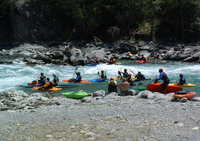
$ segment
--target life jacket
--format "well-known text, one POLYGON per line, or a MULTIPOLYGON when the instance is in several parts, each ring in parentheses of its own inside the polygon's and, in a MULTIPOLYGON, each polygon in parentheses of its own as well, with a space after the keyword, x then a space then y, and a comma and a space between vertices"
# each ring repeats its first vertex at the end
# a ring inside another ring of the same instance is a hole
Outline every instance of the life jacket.
POLYGON ((53 87, 53 86, 52 82, 49 81, 45 83, 43 87, 46 89, 49 89, 53 87))

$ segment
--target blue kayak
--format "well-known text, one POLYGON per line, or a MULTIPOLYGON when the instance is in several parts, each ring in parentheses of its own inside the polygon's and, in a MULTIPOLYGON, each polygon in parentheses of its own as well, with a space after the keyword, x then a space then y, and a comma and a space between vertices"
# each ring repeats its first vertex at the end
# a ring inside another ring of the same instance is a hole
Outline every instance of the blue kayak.
MULTIPOLYGON (((68 85, 64 84, 58 84, 58 85, 54 87, 59 88, 73 88, 78 86, 72 85, 66 84, 68 85)), ((40 85, 19 85, 19 87, 26 88, 30 88, 42 86, 40 85)))
POLYGON ((91 80, 89 81, 96 82, 104 82, 108 80, 97 79, 93 79, 95 80, 91 80))
POLYGON ((32 85, 19 85, 19 87, 28 88, 38 87, 42 85, 38 84, 34 84, 32 85))
POLYGON ((89 63, 84 66, 95 66, 99 64, 100 63, 89 63))

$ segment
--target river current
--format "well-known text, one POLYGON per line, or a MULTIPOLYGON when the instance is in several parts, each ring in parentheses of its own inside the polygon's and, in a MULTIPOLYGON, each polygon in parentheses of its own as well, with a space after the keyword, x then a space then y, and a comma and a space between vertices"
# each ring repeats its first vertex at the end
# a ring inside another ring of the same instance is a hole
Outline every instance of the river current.
MULTIPOLYGON (((163 68, 168 75, 170 79, 170 83, 176 82, 180 73, 183 73, 188 83, 192 83, 197 84, 197 87, 189 88, 184 89, 190 91, 195 91, 200 93, 199 87, 200 83, 200 79, 199 75, 200 65, 198 64, 194 64, 175 62, 171 62, 164 64, 153 64, 149 63, 145 64, 136 64, 130 61, 128 62, 124 62, 120 65, 112 65, 102 64, 92 67, 84 66, 72 67, 74 66, 54 65, 37 65, 31 66, 23 64, 0 64, 0 91, 11 89, 16 89, 32 91, 30 88, 22 88, 18 85, 24 85, 33 80, 37 80, 42 71, 48 78, 52 79, 52 74, 56 74, 60 80, 64 80, 69 79, 75 76, 74 72, 75 70, 80 71, 84 80, 90 80, 98 78, 97 72, 101 70, 105 70, 109 79, 111 76, 117 76, 117 72, 120 70, 121 71, 126 68, 128 69, 130 73, 136 73, 140 71, 148 78, 153 79, 143 84, 145 86, 146 84, 151 82, 159 75, 158 70, 159 68, 163 68)), ((102 90, 107 90, 107 83, 106 82, 102 83, 82 84, 76 84, 75 83, 73 87, 65 88, 61 92, 68 91, 74 91, 83 90, 91 92, 97 90, 104 89, 102 90)))

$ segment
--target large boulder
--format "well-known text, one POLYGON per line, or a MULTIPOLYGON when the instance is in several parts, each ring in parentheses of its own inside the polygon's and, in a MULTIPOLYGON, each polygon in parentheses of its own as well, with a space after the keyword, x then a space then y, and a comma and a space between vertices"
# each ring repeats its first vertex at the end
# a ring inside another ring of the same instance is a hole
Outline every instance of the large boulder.
POLYGON ((144 91, 142 91, 138 93, 137 97, 140 98, 150 99, 154 99, 155 98, 155 94, 150 91, 146 90, 144 91))
POLYGON ((121 42, 123 43, 120 43, 114 46, 114 52, 122 53, 129 52, 133 53, 137 53, 138 49, 137 47, 132 44, 128 43, 121 42))
POLYGON ((142 55, 147 58, 150 57, 151 53, 150 51, 146 50, 142 50, 137 53, 140 55, 142 55))
POLYGON ((198 61, 200 58, 200 51, 197 52, 193 54, 191 54, 191 56, 183 60, 189 62, 195 61, 198 61))
POLYGON ((51 105, 58 104, 58 102, 53 99, 50 99, 41 95, 42 94, 33 94, 29 95, 26 93, 22 91, 18 91, 13 90, 9 91, 5 91, 0 93, 0 111, 7 110, 12 110, 25 109, 29 109, 36 108, 43 105, 51 105))
POLYGON ((107 51, 105 48, 99 48, 93 47, 91 48, 87 48, 83 50, 86 57, 89 58, 95 58, 93 57, 97 58, 102 59, 102 60, 106 58, 108 52, 107 51))
POLYGON ((76 48, 72 48, 71 50, 71 54, 70 58, 69 58, 71 63, 74 65, 83 65, 85 63, 86 59, 83 55, 83 54, 81 50, 76 48))
POLYGON ((63 60, 64 56, 63 52, 58 50, 56 52, 55 50, 51 52, 50 51, 49 55, 51 59, 58 59, 63 60))
POLYGON ((107 94, 106 93, 104 90, 101 90, 97 91, 91 94, 93 95, 90 96, 95 97, 103 97, 107 94))
POLYGON ((130 90, 129 91, 129 95, 135 96, 136 94, 137 96, 137 91, 132 89, 130 90))

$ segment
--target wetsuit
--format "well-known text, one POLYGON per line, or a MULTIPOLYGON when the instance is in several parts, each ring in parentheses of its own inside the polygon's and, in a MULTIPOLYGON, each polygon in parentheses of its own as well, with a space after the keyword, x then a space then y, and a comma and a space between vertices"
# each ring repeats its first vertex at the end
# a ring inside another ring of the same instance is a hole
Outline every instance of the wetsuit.
POLYGON ((46 81, 46 77, 42 75, 40 76, 40 80, 38 80, 39 84, 44 85, 46 81))
POLYGON ((163 80, 163 84, 162 82, 161 87, 162 90, 166 89, 169 83, 169 79, 166 73, 164 72, 160 72, 159 79, 158 77, 155 81, 156 84, 158 80, 163 80))
POLYGON ((80 82, 82 79, 81 75, 77 75, 75 79, 74 78, 74 82, 80 82))
POLYGON ((186 81, 184 77, 182 77, 184 76, 180 77, 179 82, 180 85, 182 85, 186 83, 186 81))
POLYGON ((128 72, 124 72, 123 75, 124 78, 130 77, 129 76, 128 72))
POLYGON ((146 79, 144 75, 141 73, 139 73, 135 76, 137 81, 145 80, 146 79))
POLYGON ((107 78, 106 74, 103 72, 102 71, 100 77, 102 80, 106 80, 107 78))

